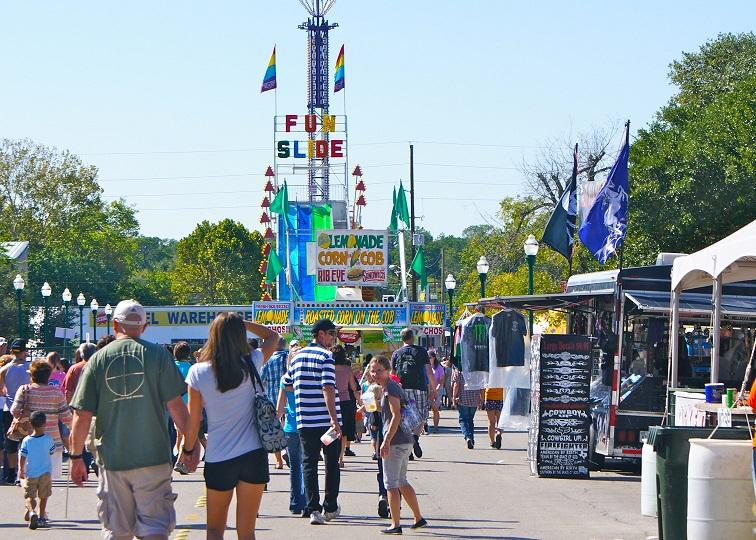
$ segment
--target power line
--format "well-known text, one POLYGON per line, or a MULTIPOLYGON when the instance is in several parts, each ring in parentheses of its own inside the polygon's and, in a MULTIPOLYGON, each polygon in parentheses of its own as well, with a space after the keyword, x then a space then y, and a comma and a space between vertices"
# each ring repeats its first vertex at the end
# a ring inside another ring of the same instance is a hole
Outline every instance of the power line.
MULTIPOLYGON (((200 154, 227 153, 264 152, 272 152, 273 149, 269 147, 261 147, 259 148, 250 147, 244 148, 202 149, 172 150, 144 151, 123 151, 93 152, 79 153, 80 156, 129 156, 152 155, 200 154)), ((537 149, 548 148, 543 146, 535 145, 497 144, 470 142, 442 141, 412 140, 413 144, 439 145, 490 148, 529 149, 537 149)), ((398 141, 375 141, 360 143, 350 143, 350 146, 359 146, 406 145, 411 141, 398 141)))

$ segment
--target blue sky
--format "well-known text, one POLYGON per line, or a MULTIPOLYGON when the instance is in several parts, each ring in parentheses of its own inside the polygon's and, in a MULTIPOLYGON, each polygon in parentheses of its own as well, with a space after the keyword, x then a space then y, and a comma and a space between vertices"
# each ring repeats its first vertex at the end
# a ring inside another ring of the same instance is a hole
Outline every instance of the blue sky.
MULTIPOLYGON (((527 193, 520 168, 546 140, 630 119, 634 129, 645 126, 673 92, 667 80, 668 63, 720 33, 752 31, 756 5, 753 1, 707 2, 702 1, 542 2, 416 0, 372 2, 338 0, 328 18, 340 26, 331 33, 332 64, 342 43, 346 44, 346 102, 349 119, 350 166, 360 163, 368 189, 363 224, 377 228, 387 226, 392 185, 408 177, 408 143, 415 143, 417 213, 431 233, 457 234, 494 212, 501 197, 527 193)), ((143 234, 180 239, 203 220, 235 219, 258 230, 264 170, 273 161, 273 92, 258 93, 273 44, 278 45, 278 113, 305 113, 305 32, 296 28, 307 16, 297 0, 217 2, 5 2, 2 7, 3 82, 0 86, 0 138, 26 138, 73 152, 98 168, 106 197, 123 197, 137 208, 143 234)), ((332 112, 342 113, 342 94, 332 99, 332 112)))

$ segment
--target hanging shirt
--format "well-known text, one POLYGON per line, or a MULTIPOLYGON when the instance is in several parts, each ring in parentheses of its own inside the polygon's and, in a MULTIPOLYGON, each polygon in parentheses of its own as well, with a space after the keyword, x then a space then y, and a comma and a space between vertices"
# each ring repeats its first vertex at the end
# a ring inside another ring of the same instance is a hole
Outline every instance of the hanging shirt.
POLYGON ((489 369, 489 331, 491 323, 491 319, 482 314, 475 314, 463 322, 462 328, 461 347, 462 372, 473 372, 480 371, 487 372, 489 369))
POLYGON ((491 366, 501 367, 516 366, 523 366, 525 354, 524 338, 527 334, 527 325, 524 316, 515 310, 505 309, 493 315, 490 330, 490 344, 491 366))

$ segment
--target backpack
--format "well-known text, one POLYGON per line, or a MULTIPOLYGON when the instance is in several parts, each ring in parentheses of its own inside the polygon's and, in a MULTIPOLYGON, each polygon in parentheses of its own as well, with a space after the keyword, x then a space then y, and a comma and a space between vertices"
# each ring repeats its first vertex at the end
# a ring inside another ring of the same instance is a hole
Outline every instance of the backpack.
POLYGON ((404 381, 417 376, 416 371, 416 360, 414 356, 408 352, 397 357, 396 364, 396 373, 401 380, 404 381))

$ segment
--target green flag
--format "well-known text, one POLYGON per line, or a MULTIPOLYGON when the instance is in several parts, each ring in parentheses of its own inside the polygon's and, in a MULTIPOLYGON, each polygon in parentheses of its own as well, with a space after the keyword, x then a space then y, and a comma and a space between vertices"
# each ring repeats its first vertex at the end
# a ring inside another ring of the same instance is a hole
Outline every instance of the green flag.
POLYGON ((283 269, 283 265, 277 254, 275 249, 271 249, 269 253, 267 264, 267 268, 265 276, 265 282, 269 284, 275 282, 279 274, 283 269))
POLYGON ((397 217, 409 227, 410 227, 410 216, 407 201, 406 194, 401 181, 400 182, 400 186, 395 205, 397 217))
POLYGON ((410 268, 419 277, 421 284, 422 289, 426 289, 428 285, 427 276, 425 268, 424 253, 424 246, 419 246, 410 268))
POLYGON ((390 232, 396 233, 398 229, 398 224, 396 207, 397 197, 396 189, 394 186, 393 191, 392 201, 393 200, 392 206, 390 223, 389 228, 390 232))
POLYGON ((287 185, 285 180, 283 185, 278 191, 274 199, 270 205, 269 209, 271 213, 282 214, 285 216, 288 216, 289 207, 288 190, 287 185))

